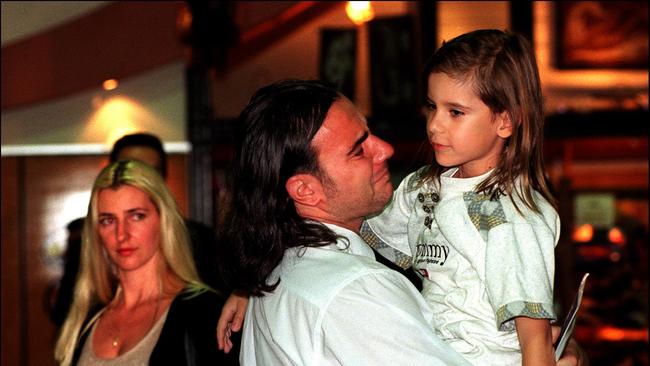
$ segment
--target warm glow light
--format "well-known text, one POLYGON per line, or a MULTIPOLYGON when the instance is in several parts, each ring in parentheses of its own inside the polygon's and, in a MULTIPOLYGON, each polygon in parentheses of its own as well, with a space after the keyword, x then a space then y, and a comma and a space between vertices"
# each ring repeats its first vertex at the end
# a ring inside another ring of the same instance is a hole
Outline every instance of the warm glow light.
POLYGON ((117 88, 119 84, 119 82, 115 79, 106 79, 102 84, 103 89, 107 91, 109 91, 117 88))
POLYGON ((609 242, 619 245, 624 245, 626 240, 625 236, 621 230, 617 227, 614 227, 609 230, 608 235, 609 242))
POLYGON ((125 134, 143 131, 152 131, 160 136, 162 136, 174 133, 172 128, 168 128, 172 123, 154 114, 136 100, 122 95, 111 96, 105 95, 96 99, 98 99, 93 112, 86 121, 84 129, 80 137, 80 141, 104 142, 109 148, 119 138, 125 134))
POLYGON ((374 18, 374 11, 370 1, 348 1, 348 3, 346 6, 346 12, 348 16, 355 24, 360 25, 374 18))
POLYGON ((599 338, 601 339, 613 341, 621 340, 624 338, 625 334, 623 330, 618 328, 610 327, 605 327, 599 331, 599 338))
POLYGON ((177 17, 176 24, 177 28, 182 35, 188 35, 191 31, 191 27, 193 19, 192 14, 187 5, 181 6, 181 8, 177 17))
POLYGON ((601 340, 610 341, 626 341, 633 342, 635 341, 648 342, 648 332, 647 328, 643 329, 634 329, 618 328, 611 326, 603 326, 598 330, 597 335, 597 339, 601 340))
POLYGON ((593 226, 590 224, 583 224, 574 230, 572 237, 572 238, 574 242, 583 243, 591 241, 593 237, 593 226))
POLYGON ((114 142, 125 134, 136 132, 145 128, 140 126, 143 119, 142 113, 136 104, 125 98, 117 97, 108 99, 102 103, 88 123, 87 130, 95 135, 104 136, 105 142, 110 147, 114 142))

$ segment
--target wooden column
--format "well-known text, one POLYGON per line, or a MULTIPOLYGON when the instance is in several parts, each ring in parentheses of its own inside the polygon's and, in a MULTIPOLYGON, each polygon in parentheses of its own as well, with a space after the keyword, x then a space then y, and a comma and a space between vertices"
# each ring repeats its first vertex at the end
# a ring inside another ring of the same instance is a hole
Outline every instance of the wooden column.
POLYGON ((526 37, 532 44, 534 39, 533 36, 533 5, 531 0, 517 0, 515 1, 510 1, 510 29, 519 33, 526 37))

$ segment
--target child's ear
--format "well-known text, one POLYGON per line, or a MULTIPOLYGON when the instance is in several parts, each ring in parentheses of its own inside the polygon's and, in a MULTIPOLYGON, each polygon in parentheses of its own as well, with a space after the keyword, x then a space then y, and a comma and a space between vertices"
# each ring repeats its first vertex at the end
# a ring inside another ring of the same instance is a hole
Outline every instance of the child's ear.
POLYGON ((513 131, 513 126, 510 117, 509 113, 505 111, 498 115, 496 120, 497 126, 497 135, 500 137, 505 139, 511 136, 513 131))
POLYGON ((308 206, 315 206, 322 198, 323 190, 319 180, 312 175, 308 174, 297 174, 290 177, 286 182, 285 187, 289 195, 296 204, 300 204, 308 206))

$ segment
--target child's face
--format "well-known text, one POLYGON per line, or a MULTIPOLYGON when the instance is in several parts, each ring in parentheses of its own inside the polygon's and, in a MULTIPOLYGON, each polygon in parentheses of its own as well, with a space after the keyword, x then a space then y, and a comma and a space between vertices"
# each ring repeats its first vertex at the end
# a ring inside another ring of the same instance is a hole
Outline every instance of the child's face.
POLYGON ((458 177, 468 178, 483 174, 495 167, 499 160, 506 140, 512 134, 512 128, 506 112, 494 116, 489 108, 474 91, 471 81, 464 82, 453 79, 443 73, 431 73, 428 78, 427 111, 427 132, 430 143, 434 150, 437 163, 445 167, 459 166, 458 177))

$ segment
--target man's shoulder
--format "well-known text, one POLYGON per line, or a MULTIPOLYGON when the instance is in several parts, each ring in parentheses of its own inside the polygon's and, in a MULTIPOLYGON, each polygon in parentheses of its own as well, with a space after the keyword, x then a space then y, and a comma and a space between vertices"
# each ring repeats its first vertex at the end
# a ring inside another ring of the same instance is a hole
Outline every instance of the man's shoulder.
POLYGON ((356 281, 361 281, 371 278, 375 279, 387 276, 394 276, 396 272, 377 262, 374 258, 351 254, 342 251, 320 248, 308 248, 303 253, 299 253, 284 260, 280 268, 279 274, 281 282, 281 287, 288 291, 292 292, 310 302, 317 303, 323 303, 327 302, 342 290, 356 281))

